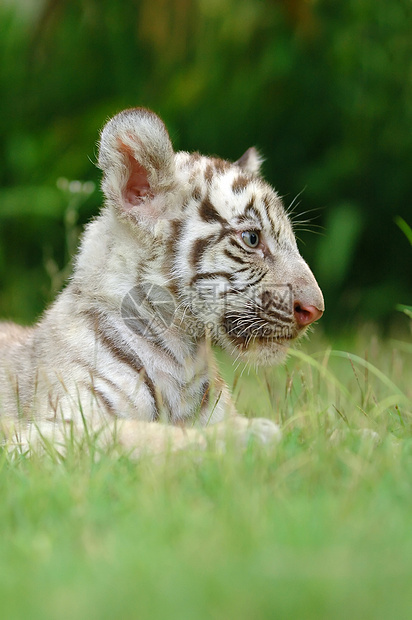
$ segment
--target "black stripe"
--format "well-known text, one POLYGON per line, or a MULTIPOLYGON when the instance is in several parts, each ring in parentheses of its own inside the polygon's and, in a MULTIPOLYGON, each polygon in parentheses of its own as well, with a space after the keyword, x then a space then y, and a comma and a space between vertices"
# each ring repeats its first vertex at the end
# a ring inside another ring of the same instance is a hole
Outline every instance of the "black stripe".
POLYGON ((207 182, 209 182, 212 180, 214 173, 214 172, 213 168, 211 164, 208 164, 206 167, 204 174, 204 177, 207 182))
POLYGON ((215 169, 216 172, 221 174, 228 170, 231 166, 232 165, 228 162, 219 158, 213 158, 213 162, 215 169))
POLYGON ((96 389, 93 385, 92 388, 92 392, 96 399, 100 399, 108 413, 114 417, 118 417, 115 408, 113 404, 107 396, 97 388, 96 389))
POLYGON ((267 271, 263 273, 254 281, 253 282, 249 282, 247 286, 250 287, 257 285, 267 274, 267 271))
POLYGON ((93 319, 93 327, 97 337, 116 358, 139 374, 141 379, 147 387, 154 402, 155 410, 154 420, 158 419, 159 415, 159 410, 158 401, 154 384, 148 375, 137 355, 126 344, 126 348, 122 348, 113 340, 112 336, 102 329, 101 322, 101 316, 96 310, 86 310, 84 313, 88 316, 93 319))
POLYGON ((245 286, 245 287, 241 289, 237 289, 237 292, 242 292, 246 290, 246 289, 254 286, 258 284, 267 274, 267 272, 264 272, 261 276, 254 281, 252 282, 248 282, 245 286))
POLYGON ((167 255, 171 255, 174 256, 178 247, 182 233, 183 225, 184 224, 182 220, 171 220, 170 225, 171 223, 171 233, 167 245, 167 255))
POLYGON ((230 244, 235 247, 242 250, 242 251, 248 255, 256 254, 254 250, 248 250, 239 242, 234 238, 230 238, 229 241, 230 244))
POLYGON ((218 223, 227 225, 228 223, 217 211, 216 209, 210 201, 208 196, 206 196, 200 205, 199 214, 202 220, 209 223, 218 223))
POLYGON ((266 194, 263 198, 263 202, 265 209, 267 217, 270 223, 272 228, 272 232, 274 236, 277 241, 279 238, 279 231, 277 230, 276 229, 274 221, 272 218, 271 211, 271 206, 273 203, 273 198, 266 194))
POLYGON ((251 270, 251 266, 249 265, 240 269, 239 270, 238 268, 234 274, 235 275, 242 273, 246 271, 250 271, 251 270))
POLYGON ((232 260, 240 264, 245 264, 245 261, 240 257, 232 253, 227 249, 225 248, 224 250, 224 254, 230 258, 232 260))
MULTIPOLYGON (((155 408, 155 413, 154 418, 156 421, 159 417, 159 406, 155 387, 153 382, 147 373, 141 362, 139 357, 132 351, 128 345, 124 348, 120 347, 107 332, 102 330, 101 326, 98 325, 97 330, 95 326, 96 335, 115 357, 138 373, 141 379, 148 389, 153 400, 155 408)), ((92 315, 95 321, 101 318, 98 312, 91 310, 86 310, 86 313, 92 315)))
MULTIPOLYGON (((159 406, 155 387, 153 382, 147 373, 138 356, 126 345, 127 349, 120 347, 113 339, 111 335, 104 331, 103 331, 99 325, 95 330, 96 334, 101 341, 115 357, 138 373, 141 379, 148 389, 153 400, 155 408, 154 420, 159 419, 159 406)), ((100 321, 100 316, 98 312, 89 310, 91 311, 86 311, 87 314, 91 313, 93 315, 94 319, 100 321)))
POLYGON ((233 181, 232 186, 232 190, 234 194, 240 194, 246 187, 250 182, 249 178, 241 174, 233 181))
POLYGON ((165 345, 160 336, 158 336, 154 340, 150 340, 150 343, 157 347, 159 349, 173 361, 176 365, 181 366, 181 364, 177 358, 165 345))
POLYGON ((78 364, 80 365, 88 371, 90 376, 91 384, 84 382, 88 389, 95 389, 94 382, 94 378, 104 382, 114 391, 123 398, 128 401, 132 409, 136 409, 135 404, 131 398, 118 386, 110 379, 99 373, 96 369, 92 368, 85 362, 78 360, 78 364))
POLYGON ((119 361, 128 366, 138 373, 139 373, 143 370, 143 366, 138 356, 132 351, 128 345, 122 347, 113 339, 112 335, 107 332, 104 325, 102 325, 102 318, 99 312, 92 309, 84 310, 84 314, 90 318, 92 327, 98 339, 119 361))
MULTIPOLYGON (((153 323, 153 319, 147 319, 137 315, 130 316, 123 316, 123 321, 130 331, 137 335, 147 339, 151 341, 158 336, 152 328, 153 323)), ((152 309, 153 311, 153 306, 148 302, 152 309)))
MULTIPOLYGON (((75 361, 89 372, 91 383, 83 382, 85 386, 89 389, 103 401, 109 412, 117 417, 119 417, 112 403, 110 403, 108 398, 94 385, 94 377, 99 380, 105 383, 122 398, 127 400, 130 405, 131 409, 136 410, 136 406, 132 399, 118 386, 110 379, 99 373, 96 369, 92 368, 85 362, 79 359, 75 361)), ((159 413, 155 389, 153 383, 142 366, 139 372, 139 380, 143 382, 149 390, 150 393, 154 401, 155 407, 154 419, 158 419, 159 413)))
POLYGON ((197 239, 193 244, 189 256, 189 261, 194 270, 196 270, 200 264, 204 253, 207 248, 210 244, 216 240, 216 235, 210 235, 209 237, 197 239))
POLYGON ((278 319, 276 320, 286 324, 290 323, 293 323, 293 317, 285 315, 282 314, 276 311, 269 311, 271 312, 266 312, 264 316, 262 318, 266 319, 271 323, 276 325, 278 323, 273 321, 273 318, 278 319))
POLYGON ((225 237, 229 235, 233 235, 235 232, 233 229, 228 226, 223 226, 220 232, 218 237, 217 242, 219 242, 225 237))
POLYGON ((155 408, 155 413, 152 421, 157 421, 160 416, 158 399, 155 387, 153 382, 147 374, 148 373, 144 370, 140 375, 143 381, 147 387, 154 402, 155 408))
POLYGON ((263 223, 261 215, 258 211, 254 205, 254 198, 252 198, 246 207, 244 212, 246 217, 251 217, 257 220, 262 228, 263 228, 263 223))
POLYGON ((171 258, 171 263, 169 266, 169 273, 167 274, 170 279, 167 286, 173 296, 177 297, 179 293, 177 284, 173 270, 173 263, 176 256, 182 232, 183 226, 183 222, 180 220, 171 220, 171 231, 170 236, 167 242, 166 256, 171 258))
POLYGON ((233 277, 233 273, 223 272, 205 272, 207 273, 202 273, 194 275, 190 281, 190 285, 192 285, 196 282, 200 280, 207 279, 212 279, 212 280, 216 278, 222 277, 230 281, 233 277))

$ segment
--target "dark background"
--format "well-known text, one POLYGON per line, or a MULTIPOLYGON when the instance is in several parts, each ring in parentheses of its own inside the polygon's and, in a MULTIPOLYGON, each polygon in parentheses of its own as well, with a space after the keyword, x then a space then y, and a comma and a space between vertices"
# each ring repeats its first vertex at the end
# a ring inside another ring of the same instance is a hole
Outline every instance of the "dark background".
POLYGON ((250 146, 255 144, 265 156, 264 174, 289 204, 295 199, 297 218, 310 221, 296 226, 301 252, 310 264, 325 294, 327 311, 322 322, 327 329, 347 329, 372 320, 383 326, 407 319, 394 309, 397 303, 411 304, 411 245, 394 221, 398 215, 412 225, 412 4, 407 0, 150 0, 9 0, 0 5, 0 316, 30 323, 60 287, 67 272, 62 270, 76 244, 77 228, 97 212, 102 199, 98 186, 100 175, 95 165, 97 133, 108 117, 124 108, 140 105, 153 109, 165 120, 176 149, 195 150, 235 160, 250 146))

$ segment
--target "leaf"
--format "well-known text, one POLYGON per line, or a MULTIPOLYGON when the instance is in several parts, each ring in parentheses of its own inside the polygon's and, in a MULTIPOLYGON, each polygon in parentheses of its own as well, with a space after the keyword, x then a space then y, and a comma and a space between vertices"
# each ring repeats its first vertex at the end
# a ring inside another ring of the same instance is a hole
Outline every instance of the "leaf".
POLYGON ((412 246, 412 229, 402 217, 398 216, 396 216, 394 221, 400 229, 405 235, 409 241, 412 246))

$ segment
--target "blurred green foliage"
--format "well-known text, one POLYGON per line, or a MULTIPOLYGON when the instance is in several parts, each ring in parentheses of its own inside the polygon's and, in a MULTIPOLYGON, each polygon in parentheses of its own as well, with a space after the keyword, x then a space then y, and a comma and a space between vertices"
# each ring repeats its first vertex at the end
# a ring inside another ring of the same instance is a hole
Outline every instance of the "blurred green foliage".
POLYGON ((407 0, 215 0, 8 0, 0 4, 0 155, 0 315, 28 322, 39 314, 58 286, 73 245, 73 225, 87 221, 97 211, 102 194, 83 190, 81 185, 68 185, 63 179, 99 182, 99 171, 95 168, 97 132, 108 117, 123 108, 144 104, 164 117, 176 149, 197 150, 235 160, 253 143, 266 156, 265 175, 290 205, 297 195, 296 217, 305 212, 296 226, 302 252, 312 267, 324 291, 327 310, 323 323, 334 328, 352 326, 355 319, 389 319, 397 302, 411 303, 411 259, 409 242, 393 221, 398 216, 412 223, 412 4, 407 0))

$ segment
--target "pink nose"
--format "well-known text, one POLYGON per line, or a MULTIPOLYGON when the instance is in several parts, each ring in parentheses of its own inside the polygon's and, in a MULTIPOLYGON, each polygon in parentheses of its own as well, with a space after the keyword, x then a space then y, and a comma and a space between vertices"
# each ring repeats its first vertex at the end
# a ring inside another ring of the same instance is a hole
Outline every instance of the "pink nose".
POLYGON ((323 311, 311 305, 305 306, 301 305, 299 302, 295 302, 294 309, 294 315, 299 327, 305 327, 309 325, 315 321, 321 318, 323 311))

